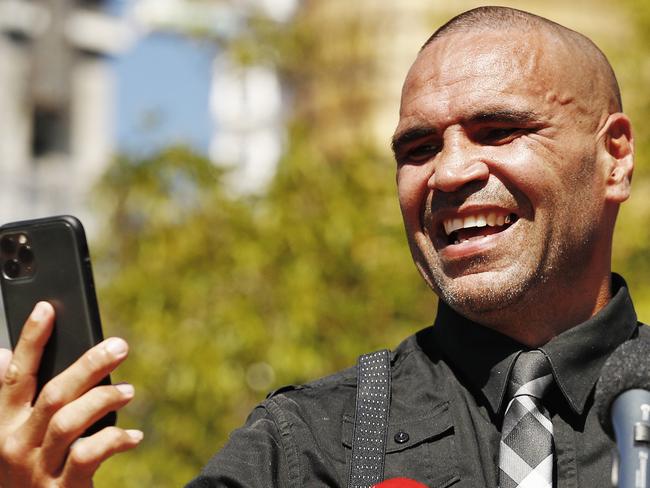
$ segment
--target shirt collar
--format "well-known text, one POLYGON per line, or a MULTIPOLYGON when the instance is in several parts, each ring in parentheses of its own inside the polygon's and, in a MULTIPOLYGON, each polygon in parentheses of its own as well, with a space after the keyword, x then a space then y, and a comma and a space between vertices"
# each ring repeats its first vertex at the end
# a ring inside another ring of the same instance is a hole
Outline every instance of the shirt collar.
MULTIPOLYGON (((581 414, 605 361, 616 347, 632 336, 637 327, 637 317, 625 281, 618 275, 612 274, 612 299, 595 316, 557 336, 540 348, 549 358, 556 383, 570 406, 576 413, 581 414)), ((460 315, 440 300, 437 315, 432 332, 434 342, 446 357, 450 365, 471 389, 482 393, 495 414, 501 409, 506 390, 509 372, 518 354, 527 348, 518 342, 491 329, 480 325, 460 315)))

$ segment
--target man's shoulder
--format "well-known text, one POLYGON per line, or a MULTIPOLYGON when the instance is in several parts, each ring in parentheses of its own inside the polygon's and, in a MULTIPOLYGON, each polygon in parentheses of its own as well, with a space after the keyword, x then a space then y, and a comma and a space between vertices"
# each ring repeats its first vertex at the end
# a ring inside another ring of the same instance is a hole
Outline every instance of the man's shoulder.
MULTIPOLYGON (((355 407, 357 379, 357 366, 355 365, 337 372, 303 384, 286 385, 271 392, 260 406, 268 410, 278 408, 300 415, 310 417, 318 416, 323 417, 352 415, 355 407)), ((428 331, 432 328, 427 328, 405 339, 390 354, 392 395, 399 397, 403 394, 408 395, 414 384, 420 383, 423 377, 438 376, 435 372, 441 369, 440 358, 433 354, 431 348, 424 350, 421 344, 424 336, 428 338, 428 331)))
MULTIPOLYGON (((355 364, 339 371, 310 381, 305 383, 282 386, 272 391, 267 395, 267 399, 276 397, 280 395, 294 397, 294 396, 327 395, 334 393, 339 390, 344 391, 355 390, 357 382, 357 365, 355 364)), ((409 360, 413 353, 421 353, 422 350, 418 343, 418 336, 428 329, 424 329, 416 334, 408 337, 398 345, 395 349, 390 352, 391 371, 394 378, 399 379, 402 373, 408 374, 408 371, 404 372, 404 363, 409 360)))
MULTIPOLYGON (((289 385, 274 390, 250 414, 244 426, 232 433, 228 442, 221 452, 215 456, 204 470, 202 479, 223 479, 224 473, 233 479, 259 474, 246 467, 266 465, 268 459, 279 459, 285 466, 276 470, 281 480, 262 481, 259 486, 289 486, 288 480, 301 478, 305 472, 327 474, 329 481, 328 486, 342 486, 347 475, 346 457, 352 445, 357 386, 357 367, 352 366, 335 373, 303 384, 289 385)), ((420 444, 427 439, 439 438, 451 425, 450 415, 443 389, 435 382, 427 381, 432 375, 425 370, 438 367, 428 350, 423 350, 420 333, 406 339, 391 352, 392 397, 388 435, 388 452, 400 452, 420 444), (405 441, 396 435, 405 429, 410 433, 410 440, 405 441)))
POLYGON ((263 403, 263 405, 270 403, 277 403, 286 406, 294 404, 298 405, 304 403, 311 404, 329 399, 331 400, 340 399, 354 393, 356 386, 356 365, 323 377, 304 383, 285 385, 278 388, 270 392, 263 403))

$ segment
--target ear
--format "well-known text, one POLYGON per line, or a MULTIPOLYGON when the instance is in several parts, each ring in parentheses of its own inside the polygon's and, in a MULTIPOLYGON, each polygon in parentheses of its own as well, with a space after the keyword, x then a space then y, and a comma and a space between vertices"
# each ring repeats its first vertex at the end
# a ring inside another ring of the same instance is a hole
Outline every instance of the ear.
POLYGON ((605 161, 604 167, 607 172, 606 176, 606 200, 615 203, 621 203, 628 199, 630 194, 630 187, 634 166, 634 146, 631 123, 628 117, 622 113, 615 113, 609 115, 601 131, 604 140, 604 144, 601 150, 605 161))

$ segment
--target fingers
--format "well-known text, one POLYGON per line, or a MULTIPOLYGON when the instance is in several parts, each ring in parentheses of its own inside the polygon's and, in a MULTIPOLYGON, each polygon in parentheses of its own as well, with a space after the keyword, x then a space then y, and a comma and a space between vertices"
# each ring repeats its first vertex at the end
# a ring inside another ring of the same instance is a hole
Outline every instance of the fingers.
POLYGON ((8 413, 31 403, 34 397, 37 381, 37 373, 44 347, 52 331, 54 312, 53 306, 46 302, 39 302, 35 307, 24 326, 14 352, 12 360, 6 368, 3 377, 3 385, 0 391, 0 410, 8 413))
POLYGON ((125 430, 115 427, 108 427, 89 437, 80 439, 71 446, 62 475, 62 486, 92 486, 91 481, 93 475, 101 463, 114 454, 132 449, 138 445, 143 437, 143 432, 136 430, 125 430))
POLYGON ((121 338, 110 338, 92 348, 68 368, 47 383, 40 393, 31 416, 22 433, 26 441, 34 445, 40 444, 44 434, 53 415, 64 406, 78 398, 98 383, 122 362, 128 354, 128 344, 121 338))
POLYGON ((26 486, 25 480, 37 486, 59 486, 92 487, 92 476, 102 462, 112 455, 136 447, 143 437, 141 432, 109 427, 89 437, 74 441, 91 425, 109 412, 123 407, 133 396, 133 388, 129 385, 109 385, 95 386, 125 359, 128 353, 128 346, 124 340, 117 338, 108 339, 88 351, 72 365, 47 383, 32 406, 37 384, 37 375, 44 348, 51 334, 54 322, 54 308, 46 302, 40 302, 34 309, 24 326, 14 352, 0 348, 0 474, 0 486, 26 486))
POLYGON ((51 404, 56 404, 60 402, 67 403, 78 397, 96 385, 123 361, 128 353, 128 344, 122 339, 117 337, 108 339, 89 350, 63 372, 48 382, 37 399, 36 408, 47 408, 51 404))
POLYGON ((2 384, 2 379, 3 379, 8 366, 12 358, 12 352, 7 349, 0 349, 0 388, 2 384))
POLYGON ((133 386, 128 384, 97 386, 76 400, 61 408, 51 419, 43 443, 43 466, 47 473, 54 474, 58 473, 64 462, 69 447, 88 427, 108 413, 124 406, 133 398, 134 394, 133 386))

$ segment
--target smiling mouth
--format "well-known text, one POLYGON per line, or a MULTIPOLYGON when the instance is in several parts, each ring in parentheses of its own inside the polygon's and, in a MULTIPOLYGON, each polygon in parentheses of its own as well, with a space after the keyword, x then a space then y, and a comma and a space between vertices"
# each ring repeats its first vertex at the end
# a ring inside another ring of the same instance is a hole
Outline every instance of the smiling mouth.
POLYGON ((485 213, 481 213, 444 219, 441 223, 446 237, 447 245, 454 245, 478 239, 504 231, 518 220, 517 214, 494 211, 485 213))

